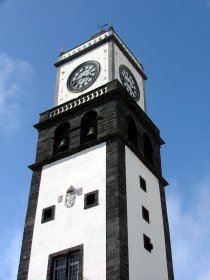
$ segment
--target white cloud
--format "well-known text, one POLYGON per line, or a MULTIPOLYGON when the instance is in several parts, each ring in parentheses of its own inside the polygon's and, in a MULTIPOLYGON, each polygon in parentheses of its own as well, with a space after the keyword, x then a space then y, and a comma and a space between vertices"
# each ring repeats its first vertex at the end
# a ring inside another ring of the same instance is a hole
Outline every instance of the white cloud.
POLYGON ((4 241, 3 239, 1 245, 5 244, 1 247, 0 264, 1 262, 0 279, 2 280, 6 279, 8 280, 12 280, 16 279, 17 275, 18 265, 19 263, 20 251, 22 236, 22 232, 16 228, 15 232, 14 230, 9 234, 4 236, 4 241))
POLYGON ((32 68, 29 63, 21 60, 15 60, 10 57, 5 53, 0 53, 0 128, 9 129, 13 129, 18 127, 20 114, 21 111, 19 106, 19 102, 26 92, 26 88, 29 82, 33 80, 34 73, 32 68))
POLYGON ((200 182, 185 189, 185 193, 175 181, 171 184, 172 186, 168 192, 168 199, 167 201, 171 235, 175 280, 205 280, 210 279, 210 237, 210 210, 210 176, 208 175, 200 182))

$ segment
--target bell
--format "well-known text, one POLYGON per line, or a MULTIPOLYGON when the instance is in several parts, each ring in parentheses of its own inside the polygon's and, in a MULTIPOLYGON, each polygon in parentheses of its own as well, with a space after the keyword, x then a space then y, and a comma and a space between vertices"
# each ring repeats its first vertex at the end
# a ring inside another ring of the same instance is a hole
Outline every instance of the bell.
POLYGON ((66 138, 62 138, 60 142, 60 144, 59 144, 57 149, 59 150, 57 151, 63 151, 67 149, 68 149, 68 139, 66 138))
POLYGON ((96 136, 96 127, 95 126, 91 126, 90 125, 89 130, 87 134, 87 138, 88 137, 96 136))

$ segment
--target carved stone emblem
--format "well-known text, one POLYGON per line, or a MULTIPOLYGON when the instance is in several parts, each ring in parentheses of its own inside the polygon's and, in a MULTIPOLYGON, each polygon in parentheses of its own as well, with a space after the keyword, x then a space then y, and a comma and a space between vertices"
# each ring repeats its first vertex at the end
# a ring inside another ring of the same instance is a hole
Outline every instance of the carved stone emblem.
POLYGON ((75 188, 72 186, 70 186, 67 190, 66 194, 65 199, 64 205, 68 208, 72 207, 75 203, 76 195, 75 188))
POLYGON ((67 208, 69 208, 73 206, 74 206, 76 198, 76 196, 78 196, 82 194, 82 188, 79 188, 77 189, 72 186, 70 186, 67 190, 66 192, 64 204, 67 208))

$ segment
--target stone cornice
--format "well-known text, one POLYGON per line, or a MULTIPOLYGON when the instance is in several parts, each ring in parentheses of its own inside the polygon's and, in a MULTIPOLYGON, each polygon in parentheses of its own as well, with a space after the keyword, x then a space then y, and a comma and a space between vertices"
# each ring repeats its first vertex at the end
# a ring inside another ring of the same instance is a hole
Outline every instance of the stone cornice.
POLYGON ((131 107, 133 112, 134 112, 144 125, 155 137, 161 145, 165 143, 161 138, 159 129, 157 127, 146 114, 133 99, 124 88, 118 80, 115 80, 109 83, 108 83, 101 87, 95 89, 82 95, 77 98, 73 99, 51 109, 40 114, 40 122, 34 126, 37 130, 41 129, 51 122, 54 122, 57 118, 61 118, 65 116, 69 113, 79 109, 80 108, 85 105, 85 106, 95 104, 102 104, 108 100, 115 99, 119 99, 123 102, 127 104, 127 106, 131 107))
POLYGON ((33 164, 28 166, 32 171, 36 171, 40 170, 44 166, 53 162, 80 152, 81 151, 99 144, 105 142, 109 141, 109 140, 114 138, 117 140, 121 139, 125 145, 129 147, 134 154, 144 163, 147 167, 160 181, 163 186, 167 186, 168 182, 164 179, 158 170, 155 169, 149 161, 145 159, 137 149, 125 138, 123 134, 122 134, 118 131, 114 132, 116 133, 112 133, 98 139, 93 140, 83 144, 73 149, 54 155, 51 156, 51 157, 39 162, 37 162, 33 164))

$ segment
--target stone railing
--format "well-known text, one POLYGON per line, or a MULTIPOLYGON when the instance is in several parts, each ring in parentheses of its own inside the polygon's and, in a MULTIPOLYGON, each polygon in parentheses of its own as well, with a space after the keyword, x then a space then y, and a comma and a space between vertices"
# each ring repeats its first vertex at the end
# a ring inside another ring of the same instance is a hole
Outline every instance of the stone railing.
POLYGON ((84 95, 77 98, 69 101, 63 104, 62 104, 54 109, 50 110, 49 113, 49 118, 56 116, 74 108, 91 100, 106 93, 107 91, 107 87, 105 86, 102 87, 97 89, 90 92, 86 95, 84 97, 84 95))

